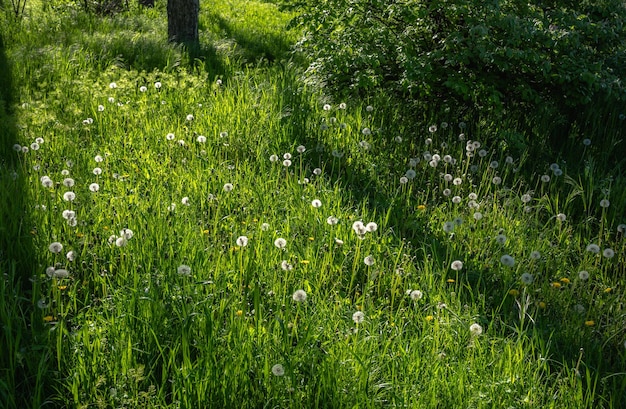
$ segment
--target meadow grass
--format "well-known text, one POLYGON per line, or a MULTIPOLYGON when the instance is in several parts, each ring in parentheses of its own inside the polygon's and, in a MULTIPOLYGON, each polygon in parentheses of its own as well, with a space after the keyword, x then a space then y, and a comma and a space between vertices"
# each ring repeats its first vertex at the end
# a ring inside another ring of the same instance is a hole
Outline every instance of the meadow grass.
POLYGON ((3 325, 0 396, 6 407, 220 407, 619 408, 626 390, 626 348, 624 290, 626 184, 619 163, 607 167, 606 160, 621 143, 623 122, 609 107, 611 127, 589 128, 564 138, 563 156, 533 156, 503 136, 513 125, 456 116, 441 107, 404 107, 385 94, 368 100, 338 100, 300 82, 301 66, 288 51, 298 34, 283 30, 289 18, 269 3, 250 1, 206 1, 202 7, 202 49, 194 55, 165 42, 166 22, 162 6, 100 19, 68 4, 43 14, 40 3, 30 4, 22 22, 3 25, 15 91, 12 119, 16 125, 2 141, 15 149, 4 156, 0 174, 3 249, 0 315, 3 325))

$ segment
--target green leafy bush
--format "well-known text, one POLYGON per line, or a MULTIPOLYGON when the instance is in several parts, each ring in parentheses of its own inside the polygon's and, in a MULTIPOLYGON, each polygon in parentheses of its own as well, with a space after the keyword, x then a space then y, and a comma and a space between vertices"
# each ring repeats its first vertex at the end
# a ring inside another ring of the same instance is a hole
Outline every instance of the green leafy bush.
POLYGON ((498 113, 510 108, 549 107, 567 115, 576 107, 598 100, 624 101, 626 94, 622 79, 626 73, 626 34, 625 29, 626 9, 622 0, 584 1, 550 1, 532 2, 508 0, 478 2, 467 0, 294 0, 283 0, 283 6, 301 11, 291 23, 305 30, 297 48, 310 58, 309 77, 337 90, 355 90, 361 92, 383 87, 414 99, 439 100, 449 98, 466 106, 494 109, 498 113))

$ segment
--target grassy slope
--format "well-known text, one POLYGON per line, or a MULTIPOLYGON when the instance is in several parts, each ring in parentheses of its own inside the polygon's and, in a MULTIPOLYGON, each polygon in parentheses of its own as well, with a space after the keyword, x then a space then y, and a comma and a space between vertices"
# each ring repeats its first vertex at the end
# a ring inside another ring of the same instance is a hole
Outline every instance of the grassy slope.
MULTIPOLYGON (((58 406, 135 407, 376 407, 384 405, 419 407, 618 407, 626 386, 621 369, 625 361, 623 295, 624 243, 615 226, 623 222, 624 184, 618 175, 599 177, 592 167, 603 152, 594 147, 573 146, 584 157, 585 172, 561 163, 565 176, 554 176, 547 164, 534 164, 541 174, 520 174, 524 157, 506 165, 509 147, 489 141, 502 124, 487 124, 465 139, 480 139, 487 155, 468 158, 459 118, 434 118, 415 124, 408 113, 384 97, 369 101, 347 100, 347 108, 302 86, 286 51, 296 34, 282 31, 287 18, 270 5, 253 1, 203 2, 201 59, 191 62, 182 50, 163 43, 165 22, 162 9, 135 12, 101 20, 71 9, 43 16, 34 6, 8 53, 19 93, 15 142, 27 146, 42 136, 39 149, 16 155, 19 164, 4 163, 0 187, 23 198, 27 216, 3 202, 3 210, 30 227, 19 236, 33 243, 28 255, 36 265, 32 287, 11 297, 28 299, 2 306, 3 322, 32 322, 2 341, 12 345, 1 366, 10 382, 0 384, 0 394, 12 405, 39 406, 44 400, 58 406), (354 221, 376 222, 379 229, 360 238, 351 228, 354 221), (616 251, 611 260, 584 250, 592 242, 616 251), (51 278, 43 272, 49 265, 70 270, 70 278, 51 278), (122 248, 110 241, 125 227, 135 232, 122 248), (426 152, 455 159, 430 167, 426 152), (291 298, 296 289, 305 289, 308 300, 299 304, 291 298), (60 212, 75 210, 77 225, 72 227, 60 212), (515 257, 514 267, 503 266, 499 258, 506 253, 515 257), (54 240, 65 246, 59 255, 47 250, 54 240), (49 175, 56 185, 45 189, 39 178, 49 175), (411 167, 416 177, 402 184, 400 178, 411 167), (357 324, 351 319, 355 311, 364 311, 365 320, 357 324), (480 323, 483 335, 471 335, 469 326, 480 323), (406 291, 419 289, 424 297, 414 301, 406 291), (282 364, 285 376, 272 375, 273 365, 282 364), (449 268, 455 259, 465 263, 461 272, 449 268), (534 281, 524 286, 519 277, 527 271, 534 281), (182 264, 192 268, 189 276, 176 274, 182 264), (288 242, 283 251, 273 244, 280 236, 288 242), (597 206, 606 195, 612 202, 607 210, 597 206), (70 203, 62 195, 71 189, 78 197, 70 203), (445 173, 462 180, 458 186, 444 179, 445 173), (453 235, 443 229, 444 222, 455 222, 453 235), (284 153, 291 153, 291 167, 282 165, 284 153), (553 175, 550 182, 538 182, 542 173, 553 175), (250 239, 246 247, 237 244, 239 235, 250 239), (590 271, 589 280, 579 279, 580 270, 590 271), (326 222, 331 214, 340 220, 335 226, 326 222), (70 249, 77 255, 73 262, 64 257, 70 249), (363 262, 368 254, 376 261, 371 267, 363 262), (506 243, 495 242, 497 234, 507 235, 506 243), (522 203, 523 193, 531 193, 531 202, 522 203), (478 207, 469 207, 473 192, 478 207), (70 176, 75 186, 62 184, 70 176)), ((6 278, 1 291, 8 295, 19 274, 3 262, 6 278)))

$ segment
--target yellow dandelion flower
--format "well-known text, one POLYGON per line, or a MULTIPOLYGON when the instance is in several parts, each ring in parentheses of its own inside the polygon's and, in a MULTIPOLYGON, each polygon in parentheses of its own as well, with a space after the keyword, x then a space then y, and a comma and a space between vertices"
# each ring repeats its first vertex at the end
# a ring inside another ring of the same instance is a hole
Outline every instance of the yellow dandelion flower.
POLYGON ((609 293, 612 292, 613 289, 610 287, 606 288, 604 291, 605 293, 609 293))
POLYGON ((108 226, 104 226, 103 229, 105 230, 109 230, 109 227, 108 226))
POLYGON ((560 279, 560 283, 561 282, 565 284, 569 284, 570 283, 570 279, 566 277, 564 277, 560 279))
POLYGON ((425 317, 425 320, 429 322, 434 320, 434 316, 430 315, 429 315, 425 317))
POLYGON ((561 283, 557 282, 555 282, 551 283, 551 285, 552 287, 557 289, 561 288, 561 283))
POLYGON ((310 261, 308 260, 301 260, 300 262, 301 264, 305 264, 306 265, 310 263, 310 261))
POLYGON ((49 315, 45 316, 43 318, 44 323, 45 322, 50 322, 54 319, 53 316, 49 315))
POLYGON ((58 286, 58 289, 61 291, 63 291, 67 289, 67 286, 65 285, 62 285, 58 286))
POLYGON ((587 320, 586 322, 585 320, 585 326, 590 327, 595 326, 595 321, 591 320, 587 320))
POLYGON ((201 232, 204 234, 209 234, 209 230, 207 229, 206 229, 201 232))
POLYGON ((253 218, 253 220, 251 220, 255 223, 259 221, 258 220, 257 218, 253 218))
POLYGON ((314 241, 314 237, 308 237, 309 242, 310 241, 314 241))
POLYGON ((447 278, 447 283, 455 283, 455 280, 451 278, 449 278, 448 280, 447 278))
POLYGON ((519 295, 519 291, 515 289, 512 289, 509 291, 509 295, 514 296, 512 297, 517 297, 519 295))
POLYGON ((241 310, 237 310, 236 313, 237 316, 241 316, 243 315, 243 311, 241 310))
POLYGON ((426 205, 425 205, 421 204, 423 205, 419 205, 418 204, 417 209, 421 211, 426 209, 426 205))
POLYGON ((544 309, 547 307, 546 303, 542 301, 541 300, 538 304, 539 308, 544 309))

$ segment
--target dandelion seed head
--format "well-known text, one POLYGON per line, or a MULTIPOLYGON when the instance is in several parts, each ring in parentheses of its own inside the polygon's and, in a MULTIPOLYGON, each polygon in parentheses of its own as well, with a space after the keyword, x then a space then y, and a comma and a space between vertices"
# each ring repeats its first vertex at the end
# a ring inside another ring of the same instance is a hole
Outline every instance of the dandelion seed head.
POLYGON ((579 279, 584 281, 588 279, 590 275, 588 271, 584 270, 580 270, 578 274, 579 279))
POLYGON ((115 241, 115 245, 118 247, 122 247, 126 245, 127 243, 127 239, 124 237, 118 237, 115 241))
POLYGON ((89 190, 94 193, 99 191, 100 187, 98 183, 93 183, 89 185, 89 190))
POLYGON ((177 269, 177 274, 178 274, 182 276, 190 276, 191 274, 191 267, 187 265, 183 264, 181 264, 177 269))
POLYGON ((366 231, 369 232, 375 232, 378 228, 378 227, 377 223, 373 222, 369 222, 365 227, 366 231))
POLYGON ((500 259, 501 263, 505 266, 509 267, 513 267, 515 263, 515 261, 513 257, 505 254, 500 259))
POLYGON ((352 320, 357 324, 359 324, 363 322, 365 318, 365 314, 361 311, 355 311, 352 316, 352 320))
POLYGON ((196 141, 199 143, 205 143, 207 139, 204 135, 199 135, 198 137, 197 135, 196 141))
POLYGON ((241 247, 246 247, 248 243, 248 237, 244 236, 239 236, 236 241, 236 244, 241 247))
POLYGON ((225 185, 224 183, 223 190, 226 192, 231 192, 233 190, 234 186, 230 183, 226 183, 225 185))
POLYGON ((410 169, 406 171, 405 176, 407 179, 411 180, 415 178, 416 177, 416 173, 415 170, 411 169, 410 169))
POLYGON ((463 266, 463 262, 459 260, 456 260, 451 263, 451 269, 455 271, 459 271, 462 270, 463 266))
POLYGON ((532 284, 532 283, 534 280, 534 278, 532 274, 528 273, 523 273, 520 278, 523 284, 528 285, 532 284))
POLYGON ((399 180, 400 184, 404 184, 408 183, 409 179, 405 176, 401 176, 399 180))
POLYGON ((307 293, 304 290, 300 289, 298 290, 297 290, 293 293, 292 298, 295 302, 302 302, 306 301, 307 297, 307 293))
POLYGON ((283 166, 288 167, 290 167, 292 165, 292 161, 288 159, 285 159, 283 162, 283 166))
POLYGON ((478 336, 482 334, 483 332, 483 328, 478 323, 474 323, 470 325, 469 330, 471 335, 474 336, 478 336))
POLYGON ((534 260, 537 260, 541 258, 541 254, 540 252, 535 250, 536 251, 532 251, 530 255, 530 258, 534 260))
POLYGON ((600 249, 598 245, 593 243, 592 243, 588 245, 587 244, 586 251, 597 254, 600 252, 600 249))
POLYGON ((454 222, 451 222, 449 221, 444 223, 443 228, 444 232, 449 233, 453 232, 455 226, 454 222))
POLYGON ((306 151, 306 147, 302 145, 301 145, 297 147, 296 150, 299 153, 304 153, 306 151))
POLYGON ((610 205, 610 203, 608 199, 602 199, 599 204, 600 204, 600 207, 604 208, 608 208, 610 205))
POLYGON ((261 230, 264 231, 265 231, 269 230, 270 226, 269 223, 262 223, 261 226, 261 230))
POLYGON ((173 133, 170 133, 166 134, 166 139, 169 141, 173 141, 175 138, 175 134, 173 133))
POLYGON ((507 239, 506 235, 500 234, 496 236, 495 241, 499 244, 504 245, 506 243, 507 239))
POLYGON ((375 263, 375 259, 370 255, 369 255, 365 257, 364 260, 365 265, 370 266, 374 265, 375 263))
POLYGON ((65 201, 69 201, 70 202, 74 200, 75 200, 76 196, 74 192, 70 191, 64 193, 63 198, 65 201))
POLYGON ((565 222, 567 218, 566 214, 560 213, 556 215, 556 219, 560 221, 561 222, 565 222))
POLYGON ((478 212, 475 212, 473 215, 474 219, 477 220, 481 220, 483 217, 482 213, 478 212))
POLYGON ((332 225, 336 225, 338 222, 338 218, 334 216, 329 216, 326 220, 327 224, 332 225))
POLYGON ((613 249, 609 248, 607 248, 603 250, 603 256, 606 258, 610 258, 614 257, 615 253, 613 249))
POLYGON ((272 366, 271 370, 274 376, 280 377, 284 376, 285 372, 283 365, 279 364, 276 364, 272 366))
POLYGON ((541 181, 545 183, 549 182, 551 179, 549 175, 542 175, 541 177, 541 181))
POLYGON ((75 260, 77 255, 76 254, 74 251, 70 251, 66 253, 66 258, 71 262, 75 260))
POLYGON ((61 252, 63 248, 63 246, 61 243, 57 242, 54 242, 49 245, 49 251, 55 254, 57 254, 61 252))
POLYGON ((584 146, 590 146, 592 142, 590 139, 586 138, 585 137, 582 142, 584 146))
POLYGON ((282 249, 284 249, 285 248, 287 243, 285 239, 283 238, 277 238, 274 242, 274 244, 277 248, 282 249))
POLYGON ((312 207, 316 208, 320 208, 322 206, 322 202, 318 199, 314 199, 311 203, 312 207))

